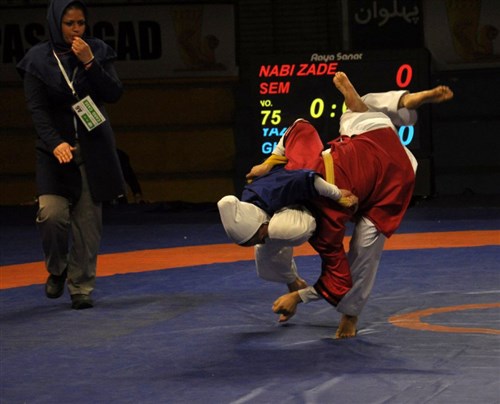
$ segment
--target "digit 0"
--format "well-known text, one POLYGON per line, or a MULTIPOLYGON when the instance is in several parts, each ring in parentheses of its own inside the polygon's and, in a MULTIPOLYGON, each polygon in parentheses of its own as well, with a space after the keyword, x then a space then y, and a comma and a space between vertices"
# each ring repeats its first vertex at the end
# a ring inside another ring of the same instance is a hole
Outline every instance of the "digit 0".
POLYGON ((398 133, 401 141, 404 146, 405 146, 409 145, 412 141, 414 136, 414 127, 412 126, 401 126, 399 129, 398 133))
POLYGON ((404 64, 399 67, 399 68, 396 74, 396 82, 398 86, 398 87, 403 88, 407 87, 410 83, 412 79, 413 73, 412 66, 408 64, 404 64))
POLYGON ((323 113, 324 109, 324 102, 321 98, 317 98, 312 101, 312 102, 310 106, 310 116, 315 119, 320 117, 323 113))

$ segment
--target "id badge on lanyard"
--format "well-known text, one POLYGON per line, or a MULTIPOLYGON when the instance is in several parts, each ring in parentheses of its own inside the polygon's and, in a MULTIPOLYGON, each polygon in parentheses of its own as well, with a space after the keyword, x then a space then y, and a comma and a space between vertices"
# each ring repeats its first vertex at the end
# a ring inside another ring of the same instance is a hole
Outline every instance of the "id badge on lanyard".
POLYGON ((77 69, 76 67, 73 73, 73 80, 70 81, 68 76, 58 57, 54 51, 53 53, 57 61, 62 74, 66 81, 72 93, 79 101, 72 105, 73 110, 88 131, 91 131, 106 121, 105 117, 100 111, 93 101, 90 96, 87 96, 81 100, 75 90, 73 84, 77 69))
POLYGON ((80 119, 89 132, 94 129, 101 124, 106 120, 98 108, 93 101, 90 96, 86 96, 85 98, 76 103, 72 105, 72 108, 80 119))

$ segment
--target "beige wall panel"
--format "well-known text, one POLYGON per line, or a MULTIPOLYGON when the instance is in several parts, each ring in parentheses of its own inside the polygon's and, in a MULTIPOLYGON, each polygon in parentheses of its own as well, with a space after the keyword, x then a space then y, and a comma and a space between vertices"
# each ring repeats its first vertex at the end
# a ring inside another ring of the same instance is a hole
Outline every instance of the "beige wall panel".
POLYGON ((23 88, 20 84, 19 86, 5 87, 0 88, 0 100, 1 128, 28 128, 32 127, 31 115, 27 109, 23 88))
POLYGON ((231 123, 234 107, 232 89, 224 87, 192 88, 165 88, 161 87, 155 88, 127 88, 121 100, 116 104, 110 104, 106 107, 110 115, 113 125, 126 126, 153 126, 180 125, 184 124, 193 125, 221 123, 231 123))
POLYGON ((146 199, 152 202, 165 201, 182 201, 194 203, 216 202, 223 196, 235 193, 232 178, 214 177, 215 178, 197 179, 170 179, 140 180, 143 190, 143 194, 146 199))
POLYGON ((0 187, 0 205, 14 205, 29 204, 34 202, 36 194, 36 188, 34 174, 31 176, 19 176, 6 178, 2 177, 0 187))
POLYGON ((218 129, 211 129, 191 131, 165 132, 116 132, 118 146, 129 155, 132 167, 138 172, 145 173, 156 173, 160 172, 167 173, 196 172, 232 170, 235 156, 235 149, 232 128, 222 128, 218 129))
POLYGON ((0 174, 20 174, 33 173, 35 169, 35 134, 27 128, 26 132, 20 132, 16 131, 11 133, 2 131, 0 131, 0 174))

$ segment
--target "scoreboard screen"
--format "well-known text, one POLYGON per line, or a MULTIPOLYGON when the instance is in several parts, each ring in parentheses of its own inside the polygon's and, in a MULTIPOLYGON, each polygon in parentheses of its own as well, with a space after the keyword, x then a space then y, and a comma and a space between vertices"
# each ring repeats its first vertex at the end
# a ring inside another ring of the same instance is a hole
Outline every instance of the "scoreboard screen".
MULTIPOLYGON (((264 160, 272 151, 289 126, 298 118, 305 118, 316 128, 326 147, 328 142, 339 136, 339 119, 345 108, 344 99, 333 83, 333 77, 337 71, 345 72, 361 96, 368 93, 402 89, 414 92, 429 88, 429 56, 427 51, 422 49, 399 51, 378 51, 315 53, 304 55, 282 55, 257 57, 249 65, 240 67, 242 88, 237 102, 238 112, 236 132, 236 145, 237 155, 236 174, 240 179, 254 165, 264 160)), ((424 105, 418 112, 418 123, 414 126, 406 126, 397 128, 402 143, 406 146, 419 158, 430 157, 431 147, 429 109, 424 105)))

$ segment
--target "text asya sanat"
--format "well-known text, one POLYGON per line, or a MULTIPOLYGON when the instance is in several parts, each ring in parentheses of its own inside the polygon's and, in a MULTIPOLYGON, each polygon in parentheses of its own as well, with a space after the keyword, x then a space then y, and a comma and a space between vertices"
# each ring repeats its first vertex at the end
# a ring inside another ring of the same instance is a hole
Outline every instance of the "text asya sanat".
MULTIPOLYGON (((338 67, 338 62, 330 62, 328 63, 308 63, 290 64, 268 65, 261 65, 259 71, 259 78, 273 78, 296 77, 319 76, 334 76, 338 67)), ((261 82, 259 86, 259 94, 284 94, 289 93, 291 83, 287 81, 273 81, 271 82, 261 82)))

